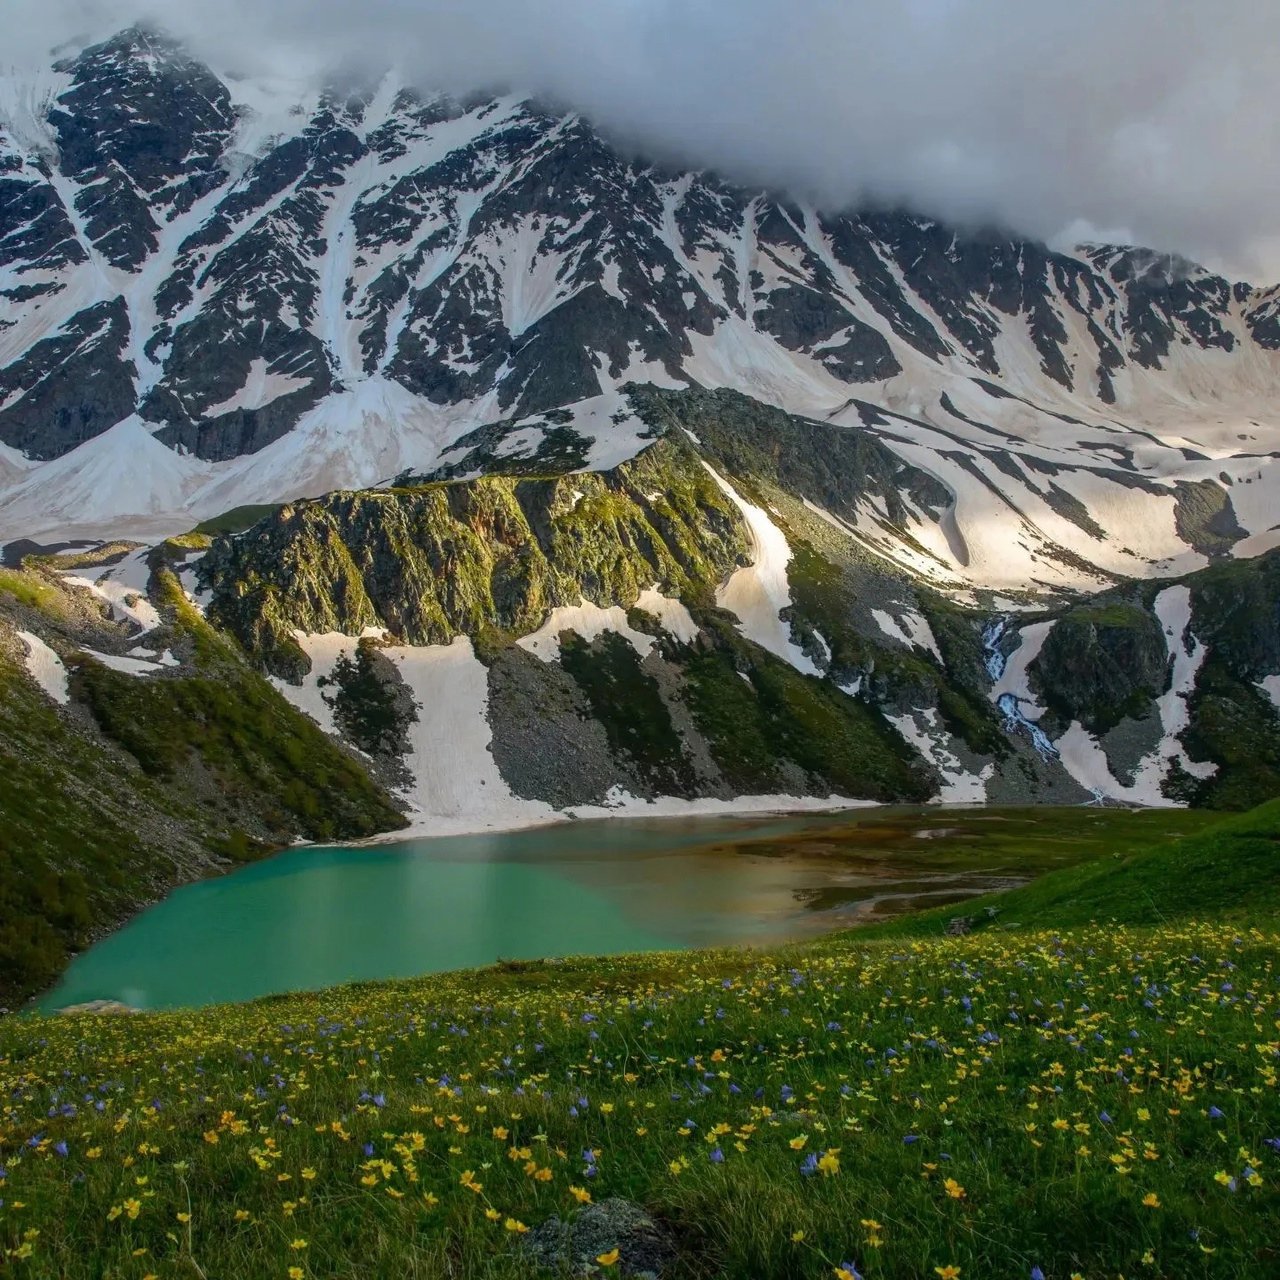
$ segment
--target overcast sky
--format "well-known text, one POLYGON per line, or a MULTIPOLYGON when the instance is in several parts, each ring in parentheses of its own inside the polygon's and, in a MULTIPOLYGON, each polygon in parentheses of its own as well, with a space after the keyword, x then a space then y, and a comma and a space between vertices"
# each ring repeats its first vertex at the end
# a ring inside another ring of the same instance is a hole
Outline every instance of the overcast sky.
POLYGON ((459 88, 500 82, 559 97, 647 151, 788 189, 832 207, 865 199, 906 203, 942 218, 996 221, 1049 240, 1115 238, 1177 251, 1234 272, 1280 280, 1280 112, 1275 108, 1280 57, 1280 0, 163 0, 5 0, 7 54, 23 58, 77 31, 100 33, 148 13, 220 67, 312 74, 340 60, 393 65, 420 85, 459 88))

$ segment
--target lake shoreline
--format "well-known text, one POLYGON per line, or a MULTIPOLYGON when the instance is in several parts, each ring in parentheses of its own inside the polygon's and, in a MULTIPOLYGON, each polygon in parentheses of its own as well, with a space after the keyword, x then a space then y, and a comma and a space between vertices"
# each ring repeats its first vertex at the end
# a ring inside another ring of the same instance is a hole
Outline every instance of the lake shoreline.
MULTIPOLYGON (((661 797, 652 800, 630 797, 616 805, 580 805, 542 815, 535 812, 524 815, 482 817, 479 813, 452 818, 441 814, 413 821, 406 827, 343 843, 352 847, 373 847, 425 839, 437 839, 471 835, 502 834, 584 822, 683 818, 784 817, 873 809, 896 810, 904 806, 832 795, 827 797, 801 797, 786 795, 746 795, 730 799, 661 797)), ((327 847, 320 842, 300 842, 287 848, 327 847)), ((940 809, 972 809, 986 806, 936 805, 940 809)))
POLYGON ((498 960, 775 944, 865 924, 1024 883, 1048 870, 1129 848, 1159 832, 1193 828, 1203 820, 1186 813, 1021 806, 886 805, 778 807, 770 796, 754 810, 728 804, 648 806, 639 814, 597 813, 502 831, 424 836, 323 846, 300 845, 176 891, 80 956, 38 1004, 46 1012, 101 1000, 147 1009, 238 1002, 280 992, 491 966, 498 960))

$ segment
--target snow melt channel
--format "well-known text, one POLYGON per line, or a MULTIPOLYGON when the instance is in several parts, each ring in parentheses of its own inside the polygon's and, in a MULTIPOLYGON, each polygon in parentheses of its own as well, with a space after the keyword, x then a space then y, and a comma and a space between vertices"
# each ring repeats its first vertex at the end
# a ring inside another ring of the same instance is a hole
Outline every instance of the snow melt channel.
POLYGON ((1028 666, 1038 655, 1053 623, 1047 622, 1035 623, 1020 629, 1018 646, 1007 658, 999 647, 1007 628, 1008 619, 1000 619, 984 631, 983 642, 987 655, 986 666, 994 682, 989 695, 1004 716, 1006 731, 1019 727, 1027 732, 1037 752, 1046 760, 1057 757, 1059 751, 1038 723, 1044 709, 1037 704, 1029 688, 1028 666))

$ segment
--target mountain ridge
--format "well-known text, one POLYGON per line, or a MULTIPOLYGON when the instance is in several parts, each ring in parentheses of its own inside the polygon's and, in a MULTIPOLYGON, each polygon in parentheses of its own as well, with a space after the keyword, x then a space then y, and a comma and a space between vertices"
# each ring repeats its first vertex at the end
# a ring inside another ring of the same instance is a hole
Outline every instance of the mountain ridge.
POLYGON ((417 96, 388 77, 368 91, 295 97, 219 77, 162 37, 135 29, 58 62, 30 93, 11 91, 0 168, 8 231, 0 251, 0 483, 6 491, 0 537, 174 533, 231 508, 387 483, 404 470, 431 471, 463 436, 511 420, 533 441, 546 410, 586 420, 593 446, 583 465, 613 465, 642 443, 618 390, 630 382, 734 388, 792 413, 872 427, 902 460, 928 469, 953 493, 955 512, 927 532, 950 573, 967 584, 1096 590, 1119 578, 1189 571, 1233 546, 1249 554, 1274 544, 1277 430, 1265 411, 1280 380, 1280 289, 1235 284, 1168 255, 1100 246, 1067 255, 993 233, 954 233, 930 218, 887 212, 829 214, 702 174, 653 169, 616 152, 581 118, 515 95, 458 100, 417 96), (1212 547, 1196 546, 1183 506, 1221 513, 1212 547))

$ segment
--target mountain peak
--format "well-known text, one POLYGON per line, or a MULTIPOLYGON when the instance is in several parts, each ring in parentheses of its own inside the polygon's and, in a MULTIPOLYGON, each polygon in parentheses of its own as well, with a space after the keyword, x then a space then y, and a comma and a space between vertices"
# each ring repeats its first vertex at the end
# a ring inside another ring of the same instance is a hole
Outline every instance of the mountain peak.
MULTIPOLYGON (((119 503, 86 504, 68 476, 83 445, 135 415, 189 480, 131 494, 141 521, 163 521, 455 465, 461 440, 506 441, 500 448, 615 459, 642 442, 616 398, 627 384, 734 389, 790 412, 873 434, 904 463, 928 471, 953 494, 954 513, 926 515, 915 536, 961 580, 1072 585, 1199 564, 1224 545, 1202 529, 1208 519, 1242 544, 1268 540, 1280 433, 1271 406, 1280 400, 1280 310, 1272 293, 1228 283, 1172 255, 1101 245, 1066 254, 1004 232, 961 230, 927 215, 882 209, 820 210, 797 198, 636 160, 578 115, 532 98, 412 94, 393 77, 311 91, 273 81, 223 81, 162 33, 141 25, 72 58, 50 117, 58 156, 33 164, 14 141, 0 157, 9 230, 0 264, 0 443, 25 455, 20 490, 5 501, 7 530, 26 535, 63 520, 116 520, 119 503), (364 384, 382 388, 365 437, 334 425, 364 384)), ((480 467, 501 460, 475 443, 462 452, 480 467)))

